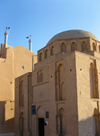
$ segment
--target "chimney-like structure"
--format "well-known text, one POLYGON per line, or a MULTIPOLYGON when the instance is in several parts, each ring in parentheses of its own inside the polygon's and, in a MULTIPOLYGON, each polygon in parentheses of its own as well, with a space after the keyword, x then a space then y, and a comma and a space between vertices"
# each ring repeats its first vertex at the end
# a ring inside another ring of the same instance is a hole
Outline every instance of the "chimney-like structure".
POLYGON ((31 35, 25 38, 29 38, 29 50, 32 51, 32 42, 31 35))
POLYGON ((6 27, 6 30, 4 34, 5 36, 4 35, 4 40, 5 48, 7 48, 7 46, 8 34, 7 29, 10 29, 10 27, 6 27))
POLYGON ((30 34, 29 43, 29 50, 32 51, 32 41, 31 36, 30 34))

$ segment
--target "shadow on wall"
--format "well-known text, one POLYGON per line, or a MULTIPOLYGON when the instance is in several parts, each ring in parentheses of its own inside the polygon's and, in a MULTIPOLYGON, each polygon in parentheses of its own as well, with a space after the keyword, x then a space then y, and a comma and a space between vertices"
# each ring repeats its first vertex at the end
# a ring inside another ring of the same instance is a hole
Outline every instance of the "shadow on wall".
POLYGON ((86 119, 83 118, 80 122, 79 120, 79 136, 100 136, 100 121, 98 117, 98 116, 93 115, 93 116, 86 119))
MULTIPOLYGON (((14 118, 8 119, 6 122, 5 119, 5 107, 6 101, 0 101, 0 133, 7 133, 14 132, 14 118)), ((11 110, 10 108, 9 110, 11 110)))
POLYGON ((5 44, 1 44, 0 54, 0 58, 5 58, 6 60, 7 54, 7 48, 5 48, 5 44))

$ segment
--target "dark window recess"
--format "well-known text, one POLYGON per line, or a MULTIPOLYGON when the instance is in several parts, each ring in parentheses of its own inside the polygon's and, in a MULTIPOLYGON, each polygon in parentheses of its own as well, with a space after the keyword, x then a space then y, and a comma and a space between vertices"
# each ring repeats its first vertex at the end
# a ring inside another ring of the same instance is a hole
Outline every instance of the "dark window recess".
POLYGON ((34 104, 31 108, 32 112, 32 115, 36 114, 36 106, 34 104))
POLYGON ((46 118, 49 118, 49 112, 47 110, 46 114, 46 118))

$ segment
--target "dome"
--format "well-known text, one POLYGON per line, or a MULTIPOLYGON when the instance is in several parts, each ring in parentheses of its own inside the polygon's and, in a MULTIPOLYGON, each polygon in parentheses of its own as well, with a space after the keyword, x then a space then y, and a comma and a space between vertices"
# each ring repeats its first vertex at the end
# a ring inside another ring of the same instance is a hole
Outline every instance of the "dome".
POLYGON ((99 39, 93 34, 87 31, 79 30, 68 30, 70 31, 65 31, 58 34, 51 38, 47 44, 48 45, 54 42, 54 41, 61 40, 69 39, 82 38, 88 38, 89 37, 95 40, 99 41, 99 39))

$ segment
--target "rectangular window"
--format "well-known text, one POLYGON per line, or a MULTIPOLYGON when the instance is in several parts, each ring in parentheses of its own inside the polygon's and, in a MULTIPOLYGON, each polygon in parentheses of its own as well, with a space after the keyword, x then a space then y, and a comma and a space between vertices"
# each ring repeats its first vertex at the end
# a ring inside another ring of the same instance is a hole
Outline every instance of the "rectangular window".
POLYGON ((34 105, 31 107, 32 115, 36 114, 36 106, 34 105))
POLYGON ((46 118, 49 118, 49 112, 47 110, 46 114, 46 118))

